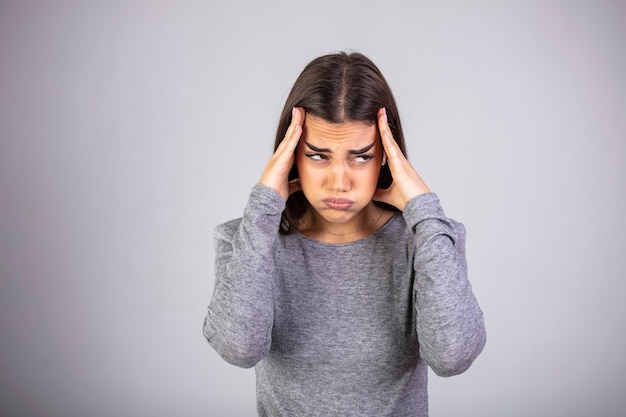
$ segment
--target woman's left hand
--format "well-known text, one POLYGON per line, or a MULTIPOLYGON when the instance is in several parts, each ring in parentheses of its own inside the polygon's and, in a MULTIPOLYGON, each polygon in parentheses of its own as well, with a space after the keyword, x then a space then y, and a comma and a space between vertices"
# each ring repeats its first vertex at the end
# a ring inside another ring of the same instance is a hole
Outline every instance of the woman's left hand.
POLYGON ((377 189, 372 199, 389 204, 403 211, 408 201, 419 195, 430 192, 428 187, 404 155, 395 140, 389 127, 385 107, 378 110, 378 126, 384 150, 387 156, 387 162, 392 175, 393 181, 389 188, 385 189, 377 189))

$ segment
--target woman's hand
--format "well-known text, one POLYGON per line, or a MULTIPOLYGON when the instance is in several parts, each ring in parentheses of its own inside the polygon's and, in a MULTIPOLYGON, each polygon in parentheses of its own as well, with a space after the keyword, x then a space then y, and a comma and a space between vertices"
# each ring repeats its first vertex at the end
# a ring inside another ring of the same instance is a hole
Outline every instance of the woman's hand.
POLYGON ((292 118, 291 123, 283 139, 273 155, 269 160, 261 177, 259 183, 270 187, 277 191, 286 202, 290 194, 301 189, 299 180, 288 181, 289 172, 293 166, 295 159, 295 151, 302 133, 304 120, 306 115, 304 109, 294 107, 292 110, 292 118))
POLYGON ((387 162, 391 171, 393 181, 391 185, 388 189, 377 189, 373 199, 379 201, 389 204, 403 211, 408 201, 417 196, 426 193, 430 193, 429 189, 422 179, 403 154, 397 143, 394 139, 388 124, 387 114, 385 107, 378 110, 378 125, 384 150, 387 156, 387 162))

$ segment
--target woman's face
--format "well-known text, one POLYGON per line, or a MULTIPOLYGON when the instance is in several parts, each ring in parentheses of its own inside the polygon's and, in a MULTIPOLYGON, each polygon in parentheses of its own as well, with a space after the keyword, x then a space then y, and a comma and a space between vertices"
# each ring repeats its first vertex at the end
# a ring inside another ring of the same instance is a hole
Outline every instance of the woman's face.
POLYGON ((362 209, 369 205, 376 190, 382 157, 382 147, 376 123, 357 122, 329 123, 320 118, 307 114, 303 127, 303 133, 296 151, 296 159, 302 191, 314 210, 326 221, 332 223, 345 223, 358 217, 362 209))

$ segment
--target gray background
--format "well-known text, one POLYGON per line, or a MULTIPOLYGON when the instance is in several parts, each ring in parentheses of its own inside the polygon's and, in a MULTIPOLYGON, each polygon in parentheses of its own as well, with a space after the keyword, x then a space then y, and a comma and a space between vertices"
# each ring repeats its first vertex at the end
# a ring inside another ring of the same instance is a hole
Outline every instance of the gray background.
POLYGON ((121 2, 0 1, 0 415, 5 416, 250 416, 255 414, 254 371, 235 368, 222 361, 203 339, 201 325, 213 286, 213 227, 241 214, 250 187, 257 181, 271 151, 278 115, 290 86, 307 61, 328 52, 352 49, 365 53, 379 65, 396 94, 407 135, 410 159, 442 201, 448 215, 466 223, 470 277, 486 317, 488 340, 486 350, 467 373, 450 379, 430 378, 431 416, 575 416, 616 417, 625 412, 625 294, 626 4, 619 1, 322 1, 121 2))

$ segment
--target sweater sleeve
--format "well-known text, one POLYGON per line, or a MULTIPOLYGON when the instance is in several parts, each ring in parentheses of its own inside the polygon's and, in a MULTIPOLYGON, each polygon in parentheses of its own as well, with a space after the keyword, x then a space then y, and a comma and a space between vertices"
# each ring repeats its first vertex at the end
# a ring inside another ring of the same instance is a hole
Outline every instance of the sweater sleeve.
POLYGON ((403 214, 414 235, 415 248, 414 269, 415 273, 414 290, 414 305, 416 312, 416 324, 421 356, 438 376, 451 376, 464 372, 481 352, 486 342, 486 334, 482 312, 478 304, 468 280, 465 253, 465 229, 462 224, 446 218, 436 195, 430 193, 413 198, 407 205, 403 214))
POLYGON ((278 232, 280 219, 285 203, 278 193, 266 186, 258 184, 253 187, 242 218, 218 226, 215 230, 215 283, 213 293, 204 322, 204 334, 211 346, 228 362, 237 366, 248 368, 253 366, 268 354, 271 344, 271 335, 273 323, 273 287, 274 266, 272 251, 278 232))

